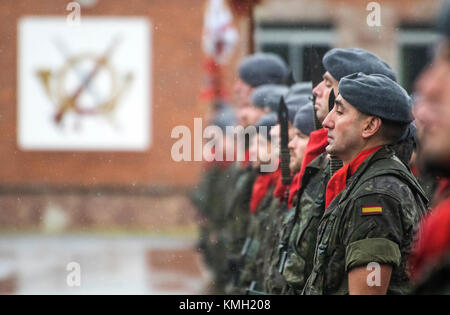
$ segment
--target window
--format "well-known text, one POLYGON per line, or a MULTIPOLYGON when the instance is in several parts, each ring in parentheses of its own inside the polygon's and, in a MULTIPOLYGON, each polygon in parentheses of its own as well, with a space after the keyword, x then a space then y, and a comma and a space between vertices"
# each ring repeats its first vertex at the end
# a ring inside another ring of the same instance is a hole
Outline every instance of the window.
POLYGON ((256 26, 255 35, 255 46, 257 51, 268 52, 272 52, 277 54, 282 57, 292 70, 295 78, 297 82, 311 80, 309 61, 312 48, 315 48, 321 58, 327 51, 333 47, 333 31, 330 25, 304 25, 284 23, 262 23, 256 26))
POLYGON ((438 35, 433 32, 431 26, 415 25, 403 25, 399 27, 398 40, 398 44, 399 72, 398 79, 401 85, 410 93, 412 93, 414 89, 414 83, 419 75, 427 64, 431 61, 433 55, 434 45, 437 41, 438 35))

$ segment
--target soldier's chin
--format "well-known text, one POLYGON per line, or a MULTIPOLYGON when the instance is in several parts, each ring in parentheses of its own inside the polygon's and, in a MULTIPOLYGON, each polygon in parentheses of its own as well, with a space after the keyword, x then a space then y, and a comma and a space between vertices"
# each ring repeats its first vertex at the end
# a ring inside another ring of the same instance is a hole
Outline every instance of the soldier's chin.
POLYGON ((289 166, 290 170, 294 173, 297 173, 300 169, 300 167, 299 162, 298 164, 295 160, 294 162, 291 162, 289 166))
POLYGON ((333 150, 333 146, 332 144, 328 144, 325 149, 328 154, 331 155, 337 155, 334 153, 336 153, 334 149, 333 150))

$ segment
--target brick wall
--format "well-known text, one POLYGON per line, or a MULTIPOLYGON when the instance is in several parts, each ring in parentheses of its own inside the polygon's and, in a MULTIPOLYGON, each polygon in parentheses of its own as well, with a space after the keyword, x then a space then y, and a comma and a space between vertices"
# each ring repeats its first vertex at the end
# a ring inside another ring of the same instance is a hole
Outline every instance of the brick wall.
MULTIPOLYGON (((204 56, 201 47, 201 37, 205 0, 98 0, 93 7, 82 7, 80 16, 148 17, 152 24, 152 70, 151 74, 152 90, 152 145, 147 152, 73 152, 21 151, 17 144, 17 24, 20 17, 27 16, 67 16, 66 5, 71 1, 51 0, 0 0, 0 229, 36 228, 46 230, 69 230, 84 227, 109 227, 113 226, 142 229, 161 229, 165 227, 183 227, 191 224, 195 221, 194 211, 184 193, 184 189, 192 187, 199 179, 202 162, 175 163, 170 156, 171 148, 175 140, 170 137, 172 128, 178 125, 186 125, 193 131, 193 117, 204 117, 208 105, 199 99, 199 92, 202 85, 204 56)), ((230 90, 235 74, 235 65, 241 55, 245 54, 245 46, 241 46, 224 72, 226 89, 230 90)), ((236 21, 242 29, 242 21, 236 21)), ((245 44, 246 36, 240 42, 245 44)))
MULTIPOLYGON (((195 183, 200 172, 200 163, 174 163, 170 155, 172 145, 175 141, 170 136, 172 128, 177 125, 186 125, 192 129, 194 117, 203 117, 206 105, 201 103, 198 96, 203 77, 202 67, 203 55, 201 48, 201 33, 203 21, 204 0, 133 0, 129 1, 117 0, 98 0, 96 5, 91 8, 82 8, 80 16, 134 16, 147 17, 151 20, 153 37, 152 50, 153 114, 152 124, 153 134, 153 144, 147 152, 139 153, 113 152, 24 152, 17 147, 17 92, 17 22, 20 17, 27 15, 55 15, 64 16, 69 13, 64 8, 69 1, 42 0, 38 1, 26 0, 2 0, 0 4, 0 92, 0 185, 78 185, 87 186, 110 185, 140 185, 188 187, 195 183)), ((227 82, 230 82, 230 71, 226 70, 227 82)))

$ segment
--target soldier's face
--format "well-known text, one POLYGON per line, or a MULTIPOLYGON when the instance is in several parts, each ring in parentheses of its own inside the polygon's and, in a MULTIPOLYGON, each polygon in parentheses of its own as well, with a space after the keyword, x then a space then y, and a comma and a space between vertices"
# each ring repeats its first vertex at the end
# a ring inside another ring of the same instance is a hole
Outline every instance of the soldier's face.
POLYGON ((265 113, 266 112, 262 109, 258 107, 252 106, 245 106, 247 107, 238 108, 237 111, 237 117, 240 125, 244 127, 250 126, 252 125, 254 126, 262 117, 265 113))
POLYGON ((420 77, 417 83, 418 101, 413 111, 417 121, 419 139, 421 144, 421 152, 426 161, 435 164, 448 167, 450 166, 450 141, 449 139, 450 131, 450 45, 448 42, 447 45, 441 48, 433 62, 428 68, 420 77))
POLYGON ((240 79, 238 79, 235 83, 233 87, 233 105, 238 108, 249 106, 250 106, 250 96, 253 90, 253 87, 249 85, 240 79))
POLYGON ((264 136, 258 133, 252 139, 249 150, 250 155, 251 159, 251 163, 253 168, 257 168, 262 164, 267 164, 271 162, 273 157, 272 147, 271 146, 271 142, 264 136))
POLYGON ((336 156, 344 161, 344 163, 350 161, 358 154, 360 149, 364 144, 364 139, 362 136, 362 132, 364 128, 363 121, 358 110, 338 95, 336 98, 334 108, 326 117, 323 123, 324 128, 328 128, 328 145, 326 148, 327 153, 336 156))
POLYGON ((337 96, 338 85, 338 81, 333 78, 329 72, 326 72, 323 76, 323 80, 313 89, 313 93, 316 98, 314 106, 315 108, 317 117, 320 122, 323 122, 329 111, 328 102, 330 92, 332 88, 336 90, 334 92, 337 96))
POLYGON ((295 129, 295 134, 291 141, 289 142, 288 147, 290 151, 290 169, 294 172, 300 171, 301 166, 303 159, 305 151, 309 138, 309 137, 297 129, 295 129))

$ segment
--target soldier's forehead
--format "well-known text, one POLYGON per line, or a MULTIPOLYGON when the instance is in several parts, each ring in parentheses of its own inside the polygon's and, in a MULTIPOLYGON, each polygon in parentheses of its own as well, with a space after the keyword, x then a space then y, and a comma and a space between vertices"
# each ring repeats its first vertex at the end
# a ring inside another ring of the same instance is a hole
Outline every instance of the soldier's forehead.
POLYGON ((338 105, 343 105, 344 101, 345 101, 340 94, 338 94, 335 99, 335 103, 338 105))

